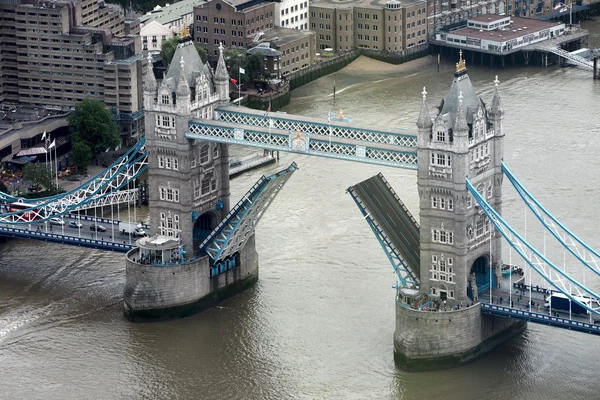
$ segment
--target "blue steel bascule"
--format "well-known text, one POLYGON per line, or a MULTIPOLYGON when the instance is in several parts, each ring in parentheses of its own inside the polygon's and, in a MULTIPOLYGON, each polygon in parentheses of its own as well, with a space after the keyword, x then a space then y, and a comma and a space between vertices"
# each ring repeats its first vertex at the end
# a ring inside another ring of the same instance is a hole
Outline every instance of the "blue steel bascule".
MULTIPOLYGON (((501 217, 502 181, 505 175, 533 214, 571 256, 598 277, 600 254, 567 229, 525 189, 502 161, 504 133, 502 129, 503 111, 497 86, 490 106, 477 96, 471 85, 463 59, 459 61, 452 86, 432 119, 427 106, 425 89, 418 122, 419 136, 413 136, 394 131, 377 131, 343 122, 327 123, 317 119, 227 106, 229 80, 221 54, 216 71, 202 64, 190 40, 185 40, 177 47, 173 65, 160 85, 150 76, 144 88, 147 114, 147 136, 104 171, 85 184, 68 193, 37 200, 33 208, 0 215, 0 234, 44 240, 61 235, 28 231, 26 213, 35 213, 36 223, 115 200, 136 197, 130 185, 143 171, 149 170, 151 197, 151 237, 139 239, 135 246, 80 238, 53 238, 58 242, 126 252, 125 314, 132 320, 165 318, 188 315, 252 285, 258 277, 258 256, 254 248, 254 228, 272 201, 298 167, 295 163, 273 175, 260 178, 235 206, 229 208, 228 143, 417 170, 421 223, 414 218, 381 173, 348 189, 392 265, 397 277, 395 352, 398 365, 408 369, 437 369, 465 363, 521 332, 529 321, 600 335, 600 325, 593 323, 600 312, 600 295, 561 268, 524 239, 501 217), (529 290, 529 305, 513 305, 512 288, 499 288, 502 237, 549 286, 533 296, 531 277, 514 282, 522 290, 529 290), (532 298, 543 304, 548 293, 561 293, 588 311, 588 315, 563 317, 532 308, 532 298), (508 305, 492 301, 504 295, 508 305)), ((0 200, 8 204, 20 199, 0 192, 0 200)))

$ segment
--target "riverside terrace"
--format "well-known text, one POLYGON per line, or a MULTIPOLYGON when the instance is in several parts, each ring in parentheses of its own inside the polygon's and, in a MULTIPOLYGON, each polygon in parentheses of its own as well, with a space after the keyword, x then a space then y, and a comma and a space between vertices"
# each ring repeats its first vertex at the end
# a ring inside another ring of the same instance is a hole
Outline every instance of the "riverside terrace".
MULTIPOLYGON (((486 14, 468 19, 466 27, 450 31, 440 30, 431 42, 437 45, 471 50, 477 52, 491 54, 511 54, 519 51, 531 44, 561 37, 566 33, 565 24, 518 17, 486 14)), ((566 41, 570 41, 571 37, 565 37, 566 41)))

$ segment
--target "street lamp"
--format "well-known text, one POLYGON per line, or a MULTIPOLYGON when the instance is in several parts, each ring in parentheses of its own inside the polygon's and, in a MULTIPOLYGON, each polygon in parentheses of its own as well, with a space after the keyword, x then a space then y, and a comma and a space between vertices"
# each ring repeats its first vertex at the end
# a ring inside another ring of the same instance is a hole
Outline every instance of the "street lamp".
POLYGON ((569 10, 570 20, 569 25, 572 25, 572 10, 573 4, 572 0, 571 1, 569 5, 559 2, 554 8, 555 10, 560 8, 559 13, 567 12, 565 11, 569 10))

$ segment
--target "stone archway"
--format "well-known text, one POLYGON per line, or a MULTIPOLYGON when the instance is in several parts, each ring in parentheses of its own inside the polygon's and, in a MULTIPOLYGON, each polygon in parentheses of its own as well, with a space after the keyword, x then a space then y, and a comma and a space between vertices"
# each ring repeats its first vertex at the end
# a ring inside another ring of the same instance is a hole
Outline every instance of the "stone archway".
POLYGON ((194 253, 197 253, 199 247, 202 243, 214 229, 216 227, 218 219, 216 213, 209 211, 202 214, 195 219, 193 227, 193 241, 194 253))
POLYGON ((496 287, 497 283, 496 275, 492 269, 490 272, 489 254, 485 254, 477 257, 471 266, 468 289, 468 296, 474 300, 476 296, 483 291, 489 290, 490 286, 490 274, 491 272, 491 280, 492 288, 496 287), (477 292, 474 291, 476 285, 477 292))

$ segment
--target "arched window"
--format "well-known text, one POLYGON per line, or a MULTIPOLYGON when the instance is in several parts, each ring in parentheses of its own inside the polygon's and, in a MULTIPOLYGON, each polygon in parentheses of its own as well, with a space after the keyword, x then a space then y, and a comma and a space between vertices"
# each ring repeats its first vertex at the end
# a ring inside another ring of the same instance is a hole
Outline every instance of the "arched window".
POLYGON ((206 144, 205 145, 201 147, 200 154, 200 163, 203 164, 209 162, 209 146, 210 145, 206 144))

